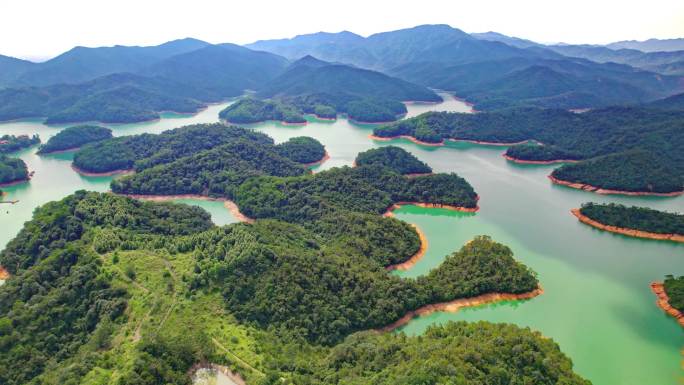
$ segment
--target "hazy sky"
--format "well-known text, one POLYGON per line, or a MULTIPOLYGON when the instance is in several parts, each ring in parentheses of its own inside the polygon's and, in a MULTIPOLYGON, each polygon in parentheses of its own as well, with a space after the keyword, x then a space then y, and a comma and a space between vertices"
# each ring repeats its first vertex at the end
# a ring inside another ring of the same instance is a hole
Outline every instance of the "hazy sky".
POLYGON ((209 1, 205 0, 0 0, 0 53, 18 57, 33 58, 53 56, 75 46, 132 45, 151 45, 182 37, 194 37, 214 43, 229 42, 244 44, 258 39, 281 38, 323 30, 333 32, 348 30, 364 35, 423 24, 445 23, 468 32, 482 32, 492 30, 506 34, 544 42, 605 43, 617 40, 684 37, 684 0, 608 0, 468 0, 425 0, 411 1, 341 0, 337 1, 283 0, 278 1, 238 0, 209 1))

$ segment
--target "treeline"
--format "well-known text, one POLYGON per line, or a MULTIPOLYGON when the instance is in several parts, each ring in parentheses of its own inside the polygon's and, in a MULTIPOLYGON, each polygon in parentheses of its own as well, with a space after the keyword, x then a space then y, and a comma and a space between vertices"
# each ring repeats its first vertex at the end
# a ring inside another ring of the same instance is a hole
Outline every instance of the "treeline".
POLYGON ((42 154, 78 148, 86 144, 112 138, 112 131, 105 127, 86 125, 67 127, 52 137, 44 144, 40 147, 37 153, 42 154))
POLYGON ((680 311, 684 311, 684 276, 676 277, 672 275, 666 275, 664 282, 664 288, 666 293, 668 297, 668 302, 671 306, 680 311))
POLYGON ((599 188, 629 191, 654 192, 671 192, 684 190, 684 155, 680 149, 684 144, 684 132, 678 128, 684 124, 684 111, 666 111, 640 107, 612 107, 578 114, 563 110, 524 108, 472 114, 434 112, 374 129, 374 135, 385 137, 408 135, 425 142, 439 143, 447 139, 455 139, 507 143, 535 140, 543 145, 524 144, 509 148, 507 155, 520 160, 553 160, 560 159, 587 160, 577 164, 564 166, 554 176, 570 182, 590 184, 599 188))
POLYGON ((675 234, 684 235, 684 214, 672 213, 655 210, 649 208, 633 206, 629 207, 619 204, 612 203, 608 204, 598 204, 589 202, 582 205, 580 213, 602 224, 660 234, 675 234))
POLYGON ((28 180, 29 174, 27 166, 23 160, 16 158, 12 158, 2 154, 0 154, 0 184, 11 183, 19 181, 28 180))
POLYGON ((379 165, 389 168, 398 173, 403 174, 420 174, 431 173, 432 169, 425 163, 421 161, 412 154, 399 147, 393 146, 386 146, 368 150, 357 155, 355 162, 356 166, 373 165, 379 165))
POLYGON ((4 135, 0 136, 0 154, 6 154, 18 151, 32 146, 40 143, 40 137, 36 134, 30 137, 27 135, 21 135, 17 136, 13 135, 4 135))

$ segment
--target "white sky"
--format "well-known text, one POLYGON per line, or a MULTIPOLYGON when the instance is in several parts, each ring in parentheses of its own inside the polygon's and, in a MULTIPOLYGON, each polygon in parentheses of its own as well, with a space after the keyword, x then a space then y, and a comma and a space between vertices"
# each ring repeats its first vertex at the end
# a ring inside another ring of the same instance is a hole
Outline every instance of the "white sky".
POLYGON ((151 45, 181 37, 193 37, 214 43, 227 42, 242 44, 261 39, 279 38, 320 31, 336 32, 345 29, 363 35, 424 24, 445 23, 468 32, 493 31, 543 42, 592 43, 608 43, 616 40, 684 37, 684 0, 563 0, 421 0, 417 1, 387 0, 339 0, 334 2, 322 0, 226 0, 220 1, 196 0, 0 0, 0 54, 28 58, 44 58, 56 55, 75 46, 132 45, 151 45))

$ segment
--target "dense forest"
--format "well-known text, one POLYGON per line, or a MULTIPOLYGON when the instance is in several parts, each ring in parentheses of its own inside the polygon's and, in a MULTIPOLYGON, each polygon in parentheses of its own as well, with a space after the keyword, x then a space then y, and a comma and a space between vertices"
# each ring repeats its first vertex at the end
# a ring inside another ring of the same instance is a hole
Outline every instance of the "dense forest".
POLYGON ((684 311, 684 276, 676 277, 670 275, 666 275, 664 282, 664 288, 669 300, 669 304, 676 309, 680 311, 684 311))
POLYGON ((36 134, 30 137, 26 135, 21 135, 17 136, 13 135, 4 135, 0 136, 0 154, 6 154, 18 151, 22 149, 30 147, 40 143, 40 137, 36 134))
POLYGON ((629 207, 614 203, 606 204, 586 203, 581 206, 580 213, 602 224, 660 234, 675 234, 684 235, 684 214, 671 213, 650 209, 651 208, 633 206, 629 207))
POLYGON ((317 162, 321 160, 325 157, 326 153, 325 147, 321 143, 314 139, 309 137, 293 137, 286 141, 276 146, 277 152, 282 156, 298 163, 307 164, 317 162))
POLYGON ((541 144, 523 144, 509 148, 507 155, 520 160, 553 160, 558 159, 587 160, 576 164, 566 165, 554 172, 555 177, 571 182, 588 184, 600 188, 629 191, 650 192, 664 192, 683 191, 684 155, 679 149, 684 145, 684 131, 678 128, 684 123, 684 111, 667 111, 638 107, 613 107, 578 114, 562 110, 529 108, 471 114, 435 112, 376 128, 373 135, 384 137, 408 135, 425 142, 439 143, 447 139, 456 139, 508 143, 534 140, 541 144))
POLYGON ((0 184, 11 183, 19 181, 27 180, 29 176, 29 172, 27 166, 23 160, 16 158, 12 158, 2 154, 0 154, 0 184))
POLYGON ((292 104, 274 100, 263 100, 251 98, 245 98, 227 107, 219 113, 219 118, 232 123, 254 123, 272 120, 287 123, 305 123, 306 121, 298 108, 292 104))
POLYGON ((218 123, 216 124, 201 124, 186 126, 163 132, 159 135, 147 134, 119 137, 83 146, 74 156, 74 165, 83 170, 91 172, 107 172, 122 169, 130 169, 134 168, 138 171, 185 156, 244 138, 248 138, 259 144, 272 145, 273 141, 267 136, 248 130, 236 127, 229 127, 218 123))
MULTIPOLYGON (((514 260, 510 248, 480 236, 449 257, 432 273, 416 280, 397 278, 383 268, 387 261, 374 260, 358 250, 349 248, 336 237, 324 238, 296 224, 267 220, 218 228, 211 225, 206 211, 179 204, 142 202, 109 194, 79 192, 62 200, 44 205, 0 254, 0 263, 14 274, 0 290, 0 381, 9 385, 29 383, 74 384, 87 382, 119 384, 190 384, 189 369, 197 362, 217 362, 239 372, 250 384, 293 383, 324 384, 377 383, 373 378, 384 378, 383 383, 433 383, 456 377, 468 382, 494 383, 504 378, 527 379, 546 383, 589 384, 572 372, 572 362, 560 352, 556 344, 536 333, 511 325, 453 323, 429 329, 422 337, 407 337, 401 334, 353 331, 382 326, 423 304, 494 291, 525 292, 538 286, 533 273, 514 260), (429 350, 448 361, 433 360, 429 350), (430 371, 420 369, 427 362, 432 362, 430 371)), ((353 236, 358 242, 373 246, 374 232, 363 231, 353 236)), ((355 225, 364 230, 363 221, 355 225)))
POLYGON ((412 154, 399 147, 393 146, 385 146, 375 149, 371 149, 358 154, 355 160, 355 165, 359 166, 372 165, 379 165, 389 168, 398 173, 403 174, 422 174, 431 173, 432 169, 425 163, 421 161, 412 154))
POLYGON ((40 147, 37 153, 42 154, 73 149, 78 148, 86 144, 112 138, 112 131, 105 127, 86 125, 67 127, 52 137, 44 144, 40 147))

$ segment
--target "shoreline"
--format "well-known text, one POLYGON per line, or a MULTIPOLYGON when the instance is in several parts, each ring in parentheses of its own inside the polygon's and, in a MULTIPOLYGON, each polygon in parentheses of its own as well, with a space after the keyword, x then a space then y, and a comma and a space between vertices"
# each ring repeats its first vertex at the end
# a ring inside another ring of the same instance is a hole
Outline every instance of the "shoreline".
POLYGON ((669 315, 675 318, 680 325, 680 326, 684 326, 684 313, 676 309, 669 304, 669 298, 666 293, 662 282, 652 282, 650 285, 652 292, 656 295, 657 299, 656 303, 659 308, 669 315))
POLYGON ((250 224, 255 222, 255 219, 248 217, 242 213, 241 213, 237 204, 230 200, 223 198, 217 198, 201 195, 191 194, 169 195, 156 195, 134 194, 116 194, 116 195, 128 197, 134 199, 157 202, 164 202, 182 199, 190 199, 223 202, 226 209, 237 219, 241 222, 250 224))
POLYGON ((396 139, 406 139, 416 144, 427 146, 445 146, 447 142, 452 142, 456 143, 461 142, 481 145, 490 146, 496 146, 507 147, 516 145, 525 144, 529 142, 529 140, 526 140, 518 142, 496 142, 482 141, 466 139, 461 139, 451 138, 445 139, 440 142, 434 142, 436 143, 422 141, 412 136, 408 135, 403 135, 387 137, 380 137, 372 134, 368 137, 373 140, 384 141, 390 141, 396 139))
POLYGON ((546 161, 534 160, 525 160, 512 157, 506 154, 501 155, 507 160, 515 163, 522 164, 532 164, 545 165, 561 163, 576 163, 580 160, 561 159, 551 160, 546 161))
POLYGON ((445 142, 444 141, 436 143, 433 143, 421 141, 411 136, 405 135, 396 136, 390 137, 381 137, 371 134, 368 136, 371 140, 384 141, 389 141, 397 139, 406 139, 414 143, 419 145, 430 146, 444 146, 445 142))
POLYGON ((304 166, 309 167, 320 165, 331 158, 330 155, 326 150, 325 154, 324 155, 320 160, 313 162, 307 163, 303 163, 304 166))
POLYGON ((9 279, 11 275, 9 273, 4 267, 0 266, 0 280, 5 280, 9 279))
POLYGON ((393 216, 393 211, 403 206, 408 205, 412 205, 425 208, 439 208, 457 211, 464 212, 474 213, 479 211, 479 206, 472 207, 474 208, 458 206, 449 205, 434 203, 410 202, 401 201, 392 204, 385 212, 382 216, 393 216))
POLYGON ((684 235, 674 234, 666 234, 656 233, 639 230, 608 225, 604 224, 582 214, 580 210, 576 208, 570 210, 573 215, 578 218, 579 221, 590 226, 609 232, 638 238, 673 241, 674 242, 684 243, 684 235))
MULTIPOLYGON (((81 149, 81 146, 77 146, 79 147, 67 148, 69 149, 58 150, 47 152, 36 152, 36 154, 40 156, 45 155, 61 154, 62 153, 77 151, 81 149)), ((91 143, 87 143, 85 144, 89 144, 91 143)))
POLYGON ((333 118, 322 117, 314 113, 310 113, 312 114, 306 114, 318 120, 325 121, 333 122, 337 120, 337 117, 333 118))
POLYGON ((419 261, 423 258, 426 253, 428 246, 428 241, 423 231, 416 225, 412 224, 411 226, 415 229, 419 237, 420 243, 420 247, 418 251, 414 254, 407 260, 403 262, 391 265, 385 267, 385 270, 390 271, 399 270, 404 271, 408 270, 414 266, 419 261))
POLYGON ((83 176, 94 177, 100 177, 118 175, 124 175, 133 174, 136 172, 132 169, 119 169, 106 172, 96 173, 98 172, 89 172, 81 169, 76 166, 72 163, 71 166, 72 170, 83 176))
POLYGON ((31 178, 29 177, 25 178, 27 179, 23 179, 10 182, 0 183, 0 187, 9 187, 20 184, 28 182, 30 182, 31 178))
POLYGON ((415 318, 428 315, 437 312, 456 312, 460 309, 466 307, 472 307, 504 301, 517 300, 522 300, 531 299, 544 293, 543 289, 540 285, 532 291, 518 294, 506 293, 488 293, 473 297, 462 298, 451 301, 426 305, 414 310, 408 312, 396 321, 390 324, 374 330, 382 332, 392 331, 407 324, 415 318))
POLYGON ((587 184, 571 182, 559 179, 550 174, 547 177, 555 184, 565 186, 572 188, 605 195, 617 195, 640 196, 656 196, 669 197, 678 196, 684 194, 684 190, 680 191, 666 193, 650 192, 639 192, 605 189, 590 185, 587 184))
POLYGON ((193 365, 190 369, 188 373, 190 373, 193 378, 195 376, 196 372, 202 369, 213 370, 219 372, 225 376, 231 381, 237 385, 246 385, 245 381, 239 373, 234 372, 225 366, 212 363, 198 363, 193 365))
POLYGON ((481 145, 492 146, 498 146, 505 147, 518 145, 525 144, 529 142, 529 140, 527 140, 516 142, 498 142, 480 141, 476 140, 462 139, 451 138, 446 141, 457 142, 463 142, 481 145))

